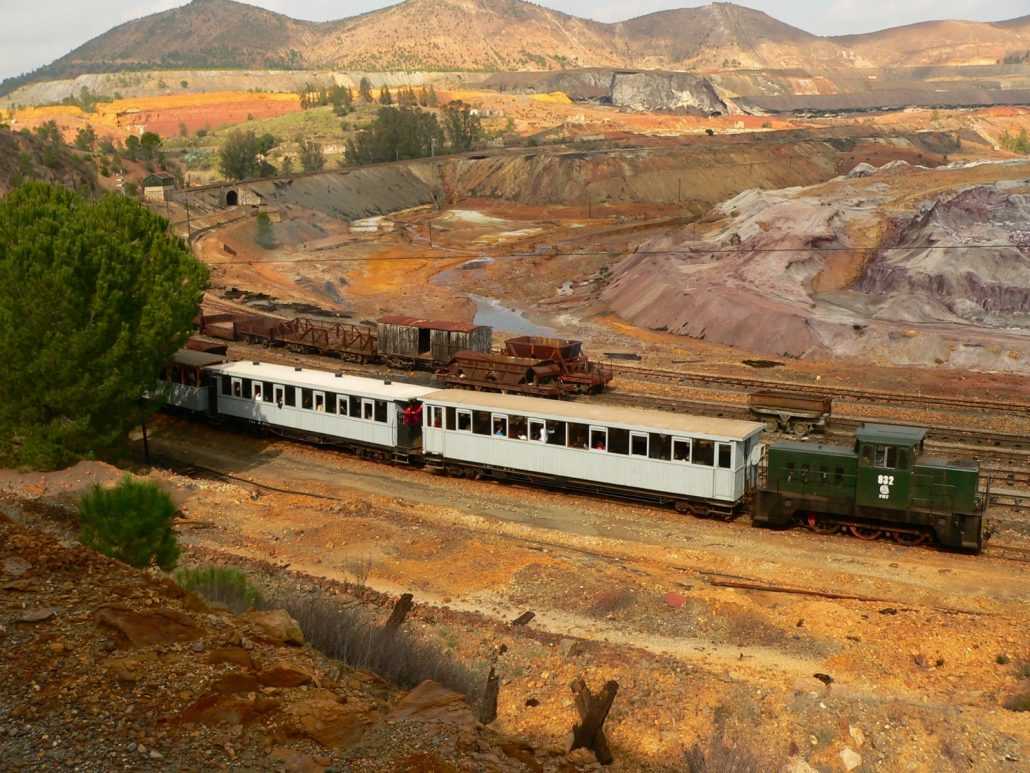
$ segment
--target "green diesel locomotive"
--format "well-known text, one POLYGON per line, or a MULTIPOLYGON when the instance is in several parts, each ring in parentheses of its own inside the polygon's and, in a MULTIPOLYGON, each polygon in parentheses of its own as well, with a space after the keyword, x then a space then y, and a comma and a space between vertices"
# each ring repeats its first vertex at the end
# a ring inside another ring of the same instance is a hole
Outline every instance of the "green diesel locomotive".
POLYGON ((755 525, 786 527, 800 522, 819 533, 831 533, 845 529, 861 539, 876 539, 886 534, 901 544, 914 545, 933 540, 947 548, 979 553, 984 545, 983 514, 985 503, 979 495, 979 467, 976 462, 940 460, 926 456, 924 448, 926 429, 867 423, 858 430, 854 448, 783 441, 769 446, 764 478, 757 487, 753 517, 755 525))

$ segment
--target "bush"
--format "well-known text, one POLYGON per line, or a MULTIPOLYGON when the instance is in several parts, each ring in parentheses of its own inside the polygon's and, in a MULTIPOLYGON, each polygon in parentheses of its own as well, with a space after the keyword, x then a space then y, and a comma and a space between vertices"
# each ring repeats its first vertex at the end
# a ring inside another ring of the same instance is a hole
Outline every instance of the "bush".
POLYGON ((777 770, 780 766, 772 766, 747 747, 728 744, 722 736, 713 739, 704 749, 698 744, 694 744, 685 754, 686 770, 690 773, 765 773, 770 770, 777 770))
POLYGON ((175 573, 175 580, 184 589, 196 593, 209 601, 222 604, 235 613, 239 613, 262 607, 264 603, 261 593, 252 585, 244 573, 236 569, 219 567, 203 567, 192 569, 182 569, 175 573))
POLYGON ((167 571, 174 568, 180 552, 172 527, 172 521, 177 509, 169 496, 152 482, 137 481, 127 475, 115 488, 106 489, 96 486, 82 498, 79 505, 80 537, 83 544, 103 554, 138 568, 145 568, 154 564, 167 571))
POLYGON ((1024 693, 1013 695, 1004 702, 1004 708, 1016 712, 1026 712, 1030 711, 1030 692, 1024 692, 1024 693))
POLYGON ((365 619, 360 613, 324 598, 297 596, 284 599, 282 605, 300 625, 308 642, 324 654, 354 668, 371 671, 402 687, 413 688, 428 678, 464 695, 474 703, 482 689, 483 677, 474 673, 436 647, 412 638, 402 630, 391 633, 365 619))

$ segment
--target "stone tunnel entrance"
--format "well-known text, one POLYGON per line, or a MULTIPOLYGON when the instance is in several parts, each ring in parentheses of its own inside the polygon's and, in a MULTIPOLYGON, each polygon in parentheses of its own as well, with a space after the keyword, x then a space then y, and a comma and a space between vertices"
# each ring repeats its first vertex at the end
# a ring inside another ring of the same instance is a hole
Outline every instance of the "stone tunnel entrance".
POLYGON ((239 203, 239 196, 237 190, 229 190, 226 194, 225 200, 226 206, 232 207, 233 206, 237 206, 239 203))

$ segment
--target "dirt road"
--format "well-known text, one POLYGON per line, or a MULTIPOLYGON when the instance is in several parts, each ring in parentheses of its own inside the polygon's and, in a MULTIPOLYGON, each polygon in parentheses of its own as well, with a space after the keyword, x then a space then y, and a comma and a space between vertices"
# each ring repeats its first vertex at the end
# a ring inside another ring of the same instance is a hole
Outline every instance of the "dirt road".
POLYGON ((595 682, 614 677, 623 687, 610 719, 612 740, 628 769, 675 769, 684 749, 716 728, 775 739, 767 749, 781 761, 791 755, 826 770, 843 769, 845 747, 863 757, 868 770, 1013 770, 1030 758, 1030 722, 1000 705, 1008 696, 1027 688, 1030 569, 1026 564, 793 532, 780 533, 691 519, 667 511, 494 484, 441 478, 422 472, 359 461, 337 453, 229 433, 172 419, 158 423, 151 446, 162 459, 211 467, 266 486, 304 493, 275 492, 238 482, 214 482, 164 474, 184 497, 183 540, 199 552, 234 561, 272 561, 315 579, 361 580, 380 592, 413 591, 423 611, 415 620, 423 634, 471 662, 481 662, 499 643, 506 643, 499 723, 523 733, 558 743, 574 715, 567 683, 581 673, 595 682), (511 629, 507 623, 526 609, 537 613, 528 629, 511 629), (780 592, 726 587, 743 582, 780 587, 780 592), (830 676, 829 686, 812 674, 830 676))

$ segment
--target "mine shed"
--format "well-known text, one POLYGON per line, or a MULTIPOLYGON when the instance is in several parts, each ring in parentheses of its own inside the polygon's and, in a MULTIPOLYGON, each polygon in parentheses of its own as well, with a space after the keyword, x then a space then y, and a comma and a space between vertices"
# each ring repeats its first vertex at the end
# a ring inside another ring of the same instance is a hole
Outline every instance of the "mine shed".
POLYGON ((492 331, 490 327, 456 322, 428 320, 405 316, 387 316, 378 320, 377 327, 379 352, 385 357, 418 360, 430 360, 435 363, 446 364, 460 351, 489 352, 492 344, 492 331))

